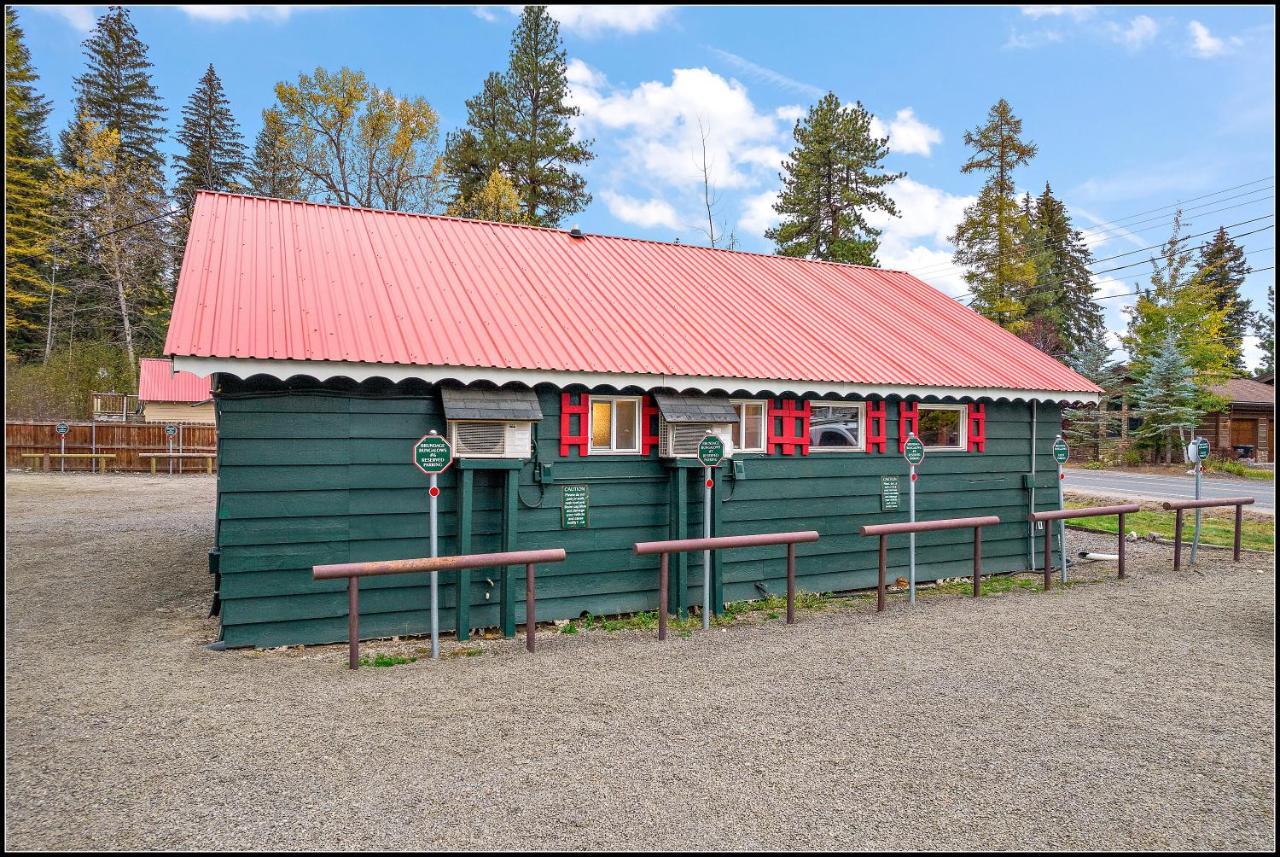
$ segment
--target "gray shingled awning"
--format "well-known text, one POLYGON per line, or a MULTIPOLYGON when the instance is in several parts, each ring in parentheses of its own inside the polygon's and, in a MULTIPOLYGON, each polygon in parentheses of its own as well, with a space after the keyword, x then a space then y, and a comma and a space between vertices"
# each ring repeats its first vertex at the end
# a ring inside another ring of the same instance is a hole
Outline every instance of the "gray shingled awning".
POLYGON ((531 390, 480 389, 441 387, 441 397, 446 420, 500 420, 539 421, 543 416, 535 392, 531 390))
POLYGON ((730 400, 726 397, 661 393, 653 393, 654 398, 664 420, 673 423, 733 423, 738 421, 730 400))

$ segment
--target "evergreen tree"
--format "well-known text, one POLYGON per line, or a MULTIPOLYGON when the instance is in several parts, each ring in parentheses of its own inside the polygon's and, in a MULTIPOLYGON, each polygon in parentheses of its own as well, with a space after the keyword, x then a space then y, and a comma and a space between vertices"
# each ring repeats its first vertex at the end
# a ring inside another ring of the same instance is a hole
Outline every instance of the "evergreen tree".
POLYGON ((175 255, 179 261, 184 250, 197 190, 233 191, 240 188, 239 177, 244 170, 244 148, 235 118, 214 67, 210 64, 182 112, 183 121, 176 137, 185 150, 174 157, 176 180, 174 191, 175 202, 182 207, 182 212, 175 220, 175 255))
POLYGON ((283 119, 277 110, 268 109, 263 111, 263 125, 256 139, 251 161, 246 171, 246 176, 249 192, 256 195, 284 199, 303 199, 302 174, 290 158, 289 144, 283 119))
POLYGON ((1185 446, 1197 426, 1205 410, 1198 404, 1200 393, 1194 380, 1195 370, 1188 362, 1175 332, 1169 329, 1139 375, 1134 391, 1135 406, 1134 415, 1142 419, 1142 423, 1137 432, 1139 437, 1153 442, 1162 450, 1164 463, 1173 463, 1176 437, 1179 446, 1185 446))
POLYGON ((1274 284, 1267 288, 1267 313, 1254 313, 1254 331, 1259 340, 1259 347, 1263 353, 1262 359, 1257 370, 1257 375, 1266 375, 1275 371, 1275 342, 1274 284))
POLYGON ((1105 334, 1104 314, 1096 300, 1090 269, 1092 255, 1080 232, 1073 227, 1065 205, 1053 195, 1047 182, 1044 191, 1027 209, 1030 229, 1024 240, 1035 266, 1036 278, 1034 288, 1027 302, 1028 314, 1031 318, 1047 317, 1051 320, 1063 350, 1070 353, 1099 342, 1105 334))
POLYGON ((1069 407, 1064 412, 1064 436, 1075 445, 1093 450, 1099 458, 1107 438, 1119 425, 1119 413, 1112 409, 1123 377, 1119 367, 1111 358, 1112 350, 1101 337, 1084 343, 1066 358, 1072 369, 1104 390, 1098 404, 1093 407, 1069 407))
POLYGON ((879 230, 869 225, 866 216, 875 211, 898 217, 897 207, 884 188, 906 174, 883 172, 883 162, 888 154, 888 137, 874 138, 871 132, 872 115, 859 103, 844 107, 834 93, 827 93, 792 130, 796 146, 783 164, 782 189, 773 209, 783 217, 779 225, 766 231, 765 237, 775 242, 775 251, 781 255, 876 266, 879 230))
POLYGON ((1232 352, 1232 365, 1237 374, 1244 374, 1243 340, 1251 325, 1252 314, 1250 301, 1242 297, 1240 289, 1251 269, 1246 260, 1244 251, 1227 233, 1225 227, 1221 227, 1212 240, 1201 247, 1198 268, 1205 284, 1211 291, 1217 308, 1225 311, 1223 335, 1232 352))
POLYGON ((27 358, 39 354, 46 340, 47 314, 51 301, 50 268, 52 264, 51 236, 53 231, 51 179, 55 170, 45 127, 51 103, 35 90, 36 76, 14 8, 6 6, 5 63, 5 263, 6 306, 5 323, 6 352, 27 358))
POLYGON ((448 138, 444 160, 447 182, 452 188, 453 207, 462 206, 488 184, 495 170, 502 171, 517 193, 525 222, 548 227, 558 226, 564 217, 583 210, 591 201, 584 178, 572 169, 593 160, 590 140, 575 140, 571 122, 580 112, 568 99, 566 55, 556 21, 543 6, 525 6, 513 35, 508 67, 504 74, 490 73, 480 94, 467 101, 468 126, 448 138))
POLYGON ((1037 152, 1036 144, 1021 139, 1022 121, 1016 117, 1007 101, 1002 99, 989 110, 986 124, 964 134, 964 143, 975 151, 961 168, 963 175, 975 172, 988 174, 975 204, 968 207, 950 240, 956 247, 953 258, 956 264, 967 269, 964 277, 974 296, 969 306, 1017 334, 1026 329, 1026 298, 1036 279, 1035 262, 1028 257, 1027 246, 1021 239, 1028 229, 1025 212, 1017 200, 1014 173, 1017 167, 1027 164, 1037 152))

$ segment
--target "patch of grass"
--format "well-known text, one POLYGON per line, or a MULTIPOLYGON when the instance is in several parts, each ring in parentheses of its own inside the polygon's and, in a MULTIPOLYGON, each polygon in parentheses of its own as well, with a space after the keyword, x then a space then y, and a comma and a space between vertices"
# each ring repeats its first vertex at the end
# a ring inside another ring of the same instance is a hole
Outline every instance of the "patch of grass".
MULTIPOLYGON (((1037 591, 1042 588, 1042 578, 1040 574, 1033 575, 1027 572, 983 577, 980 582, 980 596, 985 597, 991 595, 1003 594, 1016 590, 1028 590, 1037 591)), ((919 596, 956 595, 972 596, 972 578, 955 578, 938 581, 930 586, 918 586, 919 596)))
POLYGON ((1212 473, 1225 473, 1245 478, 1269 481, 1274 480, 1274 473, 1263 469, 1251 467, 1234 460, 1211 459, 1205 464, 1204 471, 1212 473))
MULTIPOLYGON (((1126 515, 1126 529, 1144 536, 1151 532, 1165 538, 1173 539, 1176 514, 1172 511, 1141 511, 1126 515)), ((1202 515, 1201 544, 1229 547, 1234 545, 1234 518, 1229 509, 1229 517, 1202 515)), ((1245 519, 1242 524, 1242 547, 1247 549, 1274 552, 1275 523, 1245 519)), ((1118 521, 1115 516, 1075 519, 1068 522, 1071 526, 1103 533, 1117 534, 1118 521)), ((1184 543, 1190 543, 1194 528, 1194 514, 1192 509, 1184 512, 1184 543)), ((1075 502, 1067 502, 1068 508, 1083 508, 1090 504, 1075 502)))
POLYGON ((575 621, 571 621, 560 628, 560 633, 564 635, 575 635, 579 633, 579 628, 575 621))
POLYGON ((369 667, 388 667, 416 662, 417 657, 411 656, 390 655, 383 653, 377 653, 371 659, 368 655, 360 656, 359 665, 369 667))
POLYGON ((484 655, 484 649, 477 646, 464 646, 452 649, 447 653, 446 657, 474 657, 484 655))

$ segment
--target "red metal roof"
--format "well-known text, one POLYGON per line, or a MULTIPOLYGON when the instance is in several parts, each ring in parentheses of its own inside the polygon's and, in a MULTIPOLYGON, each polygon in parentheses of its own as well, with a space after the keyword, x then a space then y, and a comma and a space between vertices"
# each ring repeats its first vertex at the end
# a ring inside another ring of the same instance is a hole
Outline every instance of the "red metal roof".
POLYGON ((754 379, 1097 393, 1092 382, 916 278, 904 272, 597 235, 574 238, 567 231, 204 192, 197 196, 165 349, 166 354, 195 357, 250 358, 754 379))
POLYGON ((211 398, 211 378, 198 376, 190 372, 182 371, 173 372, 171 360, 160 358, 141 358, 140 363, 139 390, 139 400, 145 402, 149 401, 164 402, 201 402, 211 398))

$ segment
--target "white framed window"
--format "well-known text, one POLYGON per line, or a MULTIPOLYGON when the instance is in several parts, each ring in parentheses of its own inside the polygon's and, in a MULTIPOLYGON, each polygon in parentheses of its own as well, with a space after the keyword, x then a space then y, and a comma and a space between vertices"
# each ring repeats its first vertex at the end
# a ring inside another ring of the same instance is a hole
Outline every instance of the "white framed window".
POLYGON ((733 444, 735 453, 762 453, 766 451, 766 424, 767 402, 763 400, 733 400, 731 404, 738 421, 733 428, 733 444))
POLYGON ((918 405, 919 413, 917 435, 928 450, 943 451, 964 451, 966 447, 967 425, 965 405, 955 404, 922 404, 918 405))
POLYGON ((810 440, 810 452, 852 452, 865 450, 865 402, 832 402, 816 400, 810 402, 811 409, 809 434, 810 440))
POLYGON ((594 396, 590 397, 591 417, 590 452, 598 454, 638 454, 640 450, 642 402, 640 397, 594 396))

